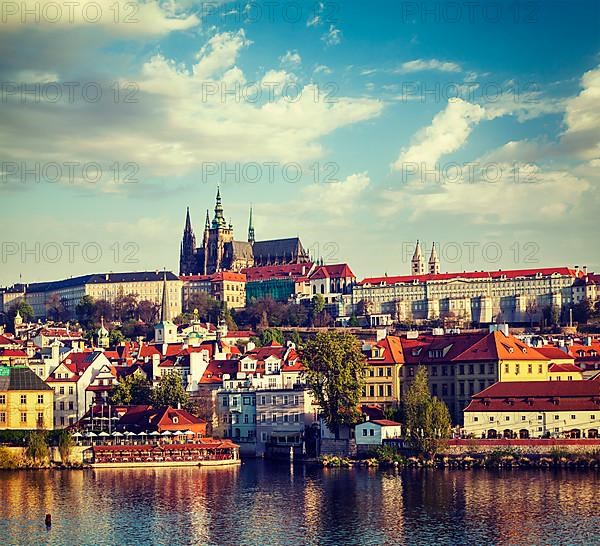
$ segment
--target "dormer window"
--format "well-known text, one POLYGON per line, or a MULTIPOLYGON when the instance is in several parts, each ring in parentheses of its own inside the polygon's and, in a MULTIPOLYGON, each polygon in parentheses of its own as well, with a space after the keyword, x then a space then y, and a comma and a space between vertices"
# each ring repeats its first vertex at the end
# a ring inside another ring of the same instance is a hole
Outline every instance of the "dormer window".
POLYGON ((173 424, 178 424, 179 422, 179 420, 177 416, 174 416, 172 419, 173 424))

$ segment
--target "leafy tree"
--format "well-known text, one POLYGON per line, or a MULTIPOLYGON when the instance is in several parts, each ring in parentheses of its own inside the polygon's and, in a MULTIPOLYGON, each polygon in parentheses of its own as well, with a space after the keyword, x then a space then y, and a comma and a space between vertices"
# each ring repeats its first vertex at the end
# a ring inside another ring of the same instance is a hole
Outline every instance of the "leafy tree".
POLYGON ((229 309, 226 304, 223 304, 222 312, 221 315, 221 319, 224 320, 226 325, 227 325, 228 331, 233 331, 237 330, 237 326, 235 321, 229 309))
POLYGON ((340 426, 345 425, 351 425, 359 421, 361 415, 358 407, 364 380, 366 361, 359 342, 356 337, 341 331, 319 332, 314 339, 308 341, 301 353, 302 360, 307 368, 306 375, 307 384, 315 397, 322 410, 325 421, 330 429, 338 439, 340 426))
POLYGON ((184 312, 192 314, 196 308, 198 311, 198 317, 200 321, 205 322, 217 323, 222 311, 221 303, 214 297, 204 292, 191 294, 184 307, 184 312))
POLYGON ((296 349, 300 348, 303 342, 301 337, 297 330, 294 330, 290 332, 285 336, 285 340, 288 341, 293 342, 296 347, 296 349))
POLYGON ((63 302, 58 294, 51 294, 48 298, 46 302, 46 315, 50 320, 59 321, 65 319, 66 311, 63 302))
POLYGON ((95 310, 94 299, 88 295, 84 295, 79 302, 76 307, 76 315, 79 322, 82 325, 87 329, 93 326, 95 315, 95 310))
POLYGON ((433 396, 429 393, 427 370, 420 365, 417 370, 413 381, 404 398, 403 410, 407 435, 415 448, 420 452, 431 458, 443 447, 446 439, 450 437, 451 421, 448 409, 444 402, 433 396))
POLYGON ((125 295, 121 295, 116 298, 113 307, 114 315, 115 319, 121 321, 134 319, 137 315, 138 304, 137 299, 137 294, 129 294, 125 295))
POLYGON ((533 325, 533 321, 535 317, 538 313, 539 312, 539 308, 537 303, 535 299, 532 299, 527 302, 526 309, 526 315, 528 316, 530 323, 530 327, 534 326, 533 325))
POLYGON ((552 326, 558 326, 560 321, 560 310, 558 306, 555 305, 551 306, 546 306, 543 310, 543 315, 546 323, 552 326))
POLYGON ((284 341, 284 337, 282 331, 276 328, 267 328, 261 332, 260 337, 260 344, 263 346, 273 342, 279 343, 279 344, 283 345, 284 341))
POLYGON ((577 304, 573 306, 573 320, 578 323, 583 324, 587 323, 592 316, 594 312, 593 304, 591 300, 586 298, 577 304))
POLYGON ((103 317, 105 321, 112 321, 114 317, 113 307, 111 303, 105 299, 94 300, 94 308, 93 315, 95 323, 98 325, 103 317))
POLYGON ((153 339, 153 326, 150 326, 143 322, 135 320, 131 320, 124 323, 121 329, 126 339, 133 340, 139 337, 143 337, 147 339, 153 339))
POLYGON ((27 444, 26 453, 29 458, 32 459, 35 464, 42 462, 48 457, 48 445, 46 432, 42 430, 38 430, 30 433, 27 438, 27 444))
POLYGON ((109 338, 109 342, 111 347, 114 347, 125 341, 125 337, 122 331, 118 329, 113 329, 110 331, 109 338))
POLYGON ((74 443, 72 435, 68 430, 63 429, 58 433, 57 444, 62 463, 64 464, 68 463, 71 455, 72 449, 74 443))
POLYGON ((12 327, 14 323, 14 319, 18 311, 24 322, 28 322, 32 321, 34 317, 34 313, 33 309, 29 303, 24 298, 13 303, 10 307, 8 313, 8 324, 12 327))
POLYGON ((152 390, 152 404, 158 407, 167 406, 176 407, 180 404, 182 408, 187 408, 190 404, 189 394, 185 391, 181 375, 176 371, 171 371, 162 377, 158 385, 152 390))
POLYGON ((152 391, 150 382, 140 373, 134 372, 125 378, 120 380, 118 384, 113 388, 110 397, 111 402, 115 405, 129 405, 150 404, 152 400, 152 391))
POLYGON ((160 306, 156 303, 148 300, 143 300, 138 303, 137 310, 137 315, 139 319, 146 324, 152 324, 156 323, 158 318, 160 306))
POLYGON ((349 320, 348 325, 350 327, 359 327, 360 325, 360 324, 355 314, 352 314, 349 320))

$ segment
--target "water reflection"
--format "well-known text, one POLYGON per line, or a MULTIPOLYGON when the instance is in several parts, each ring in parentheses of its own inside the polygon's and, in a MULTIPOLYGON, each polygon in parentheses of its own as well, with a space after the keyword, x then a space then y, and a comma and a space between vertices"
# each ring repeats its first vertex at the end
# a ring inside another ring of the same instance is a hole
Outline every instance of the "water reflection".
POLYGON ((110 469, 60 472, 40 471, 0 473, 0 542, 11 544, 316 544, 598 544, 596 529, 600 522, 594 506, 600 479, 595 472, 561 471, 438 471, 426 470, 378 472, 371 470, 326 469, 251 461, 237 468, 188 468, 110 469), (44 523, 45 513, 53 515, 53 527, 47 532, 44 523))

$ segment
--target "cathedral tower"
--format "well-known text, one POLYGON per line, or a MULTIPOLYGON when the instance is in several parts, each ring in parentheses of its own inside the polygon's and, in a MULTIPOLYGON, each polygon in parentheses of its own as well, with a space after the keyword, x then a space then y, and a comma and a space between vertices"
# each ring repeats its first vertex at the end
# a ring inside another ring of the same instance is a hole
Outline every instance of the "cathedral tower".
POLYGON ((432 243, 432 249, 430 257, 428 262, 429 270, 429 274, 440 274, 440 264, 439 259, 437 255, 435 247, 435 243, 432 243))
POLYGON ((190 275, 197 272, 196 255, 196 239, 192 227, 190 216, 189 207, 187 209, 185 225, 180 250, 180 275, 190 275))
POLYGON ((253 245, 255 241, 255 232, 253 224, 252 209, 252 205, 250 208, 249 222, 248 233, 248 242, 253 245))
POLYGON ((417 240, 415 249, 413 257, 411 261, 411 271, 412 275, 421 275, 425 274, 425 260, 422 254, 419 240, 417 240))

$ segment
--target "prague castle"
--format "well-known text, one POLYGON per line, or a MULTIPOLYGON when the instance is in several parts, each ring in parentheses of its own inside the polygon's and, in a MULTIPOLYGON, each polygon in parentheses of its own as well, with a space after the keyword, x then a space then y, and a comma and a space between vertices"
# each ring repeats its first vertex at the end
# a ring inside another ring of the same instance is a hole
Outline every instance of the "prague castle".
POLYGON ((195 235, 192 226, 188 207, 180 252, 180 275, 194 275, 198 274, 207 275, 222 271, 233 271, 238 272, 246 267, 307 263, 311 260, 298 237, 263 241, 256 241, 251 208, 247 241, 234 241, 233 225, 226 222, 219 189, 217 189, 216 201, 212 223, 209 218, 209 213, 207 208, 204 231, 201 245, 197 248, 195 235))

